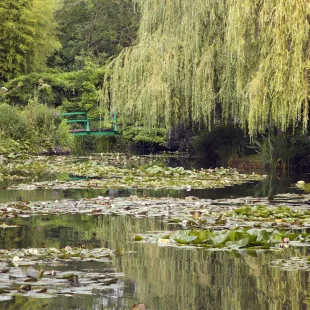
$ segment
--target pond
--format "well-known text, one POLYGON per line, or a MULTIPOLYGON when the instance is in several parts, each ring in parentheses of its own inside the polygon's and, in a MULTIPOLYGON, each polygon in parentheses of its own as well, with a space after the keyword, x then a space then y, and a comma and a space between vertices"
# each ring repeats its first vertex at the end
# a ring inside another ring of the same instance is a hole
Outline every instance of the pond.
MULTIPOLYGON (((41 214, 2 218, 1 222, 9 226, 0 230, 0 248, 8 250, 26 248, 52 248, 61 249, 67 247, 117 249, 117 255, 113 255, 106 261, 77 261, 54 264, 39 263, 37 269, 43 268, 46 272, 53 270, 60 274, 67 272, 102 273, 115 275, 117 279, 112 285, 91 293, 83 293, 79 291, 75 294, 59 293, 50 298, 43 294, 41 298, 35 297, 27 292, 15 294, 12 298, 1 301, 1 296, 6 294, 0 294, 0 309, 128 309, 135 304, 143 304, 148 309, 268 309, 307 309, 309 285, 309 268, 295 268, 287 269, 272 265, 274 261, 309 256, 309 247, 290 247, 284 250, 264 250, 246 251, 208 250, 201 248, 159 246, 158 244, 133 241, 134 236, 154 232, 179 230, 178 226, 172 225, 163 217, 116 216, 115 214, 63 214, 59 211, 59 215, 41 214)), ((152 197, 189 198, 194 196, 211 201, 215 199, 231 199, 250 196, 273 197, 280 193, 304 193, 299 189, 288 187, 288 183, 277 182, 271 189, 269 180, 249 182, 239 185, 216 189, 192 189, 188 190, 123 188, 97 189, 36 189, 32 191, 6 188, 21 181, 6 181, 0 191, 0 200, 3 204, 14 201, 65 201, 78 204, 81 198, 109 197, 115 202, 120 197, 152 197)))

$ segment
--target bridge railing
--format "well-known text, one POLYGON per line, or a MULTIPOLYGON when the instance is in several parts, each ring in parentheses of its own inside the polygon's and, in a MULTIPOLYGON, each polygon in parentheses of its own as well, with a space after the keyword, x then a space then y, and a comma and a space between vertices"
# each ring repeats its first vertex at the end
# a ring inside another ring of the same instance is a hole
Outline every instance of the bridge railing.
POLYGON ((78 125, 79 128, 72 128, 71 127, 70 132, 77 135, 92 134, 97 135, 102 134, 103 136, 106 132, 106 135, 111 135, 112 133, 117 134, 118 134, 117 125, 117 115, 114 111, 109 114, 109 118, 108 122, 111 123, 111 128, 92 128, 91 126, 91 122, 98 122, 98 121, 103 124, 104 120, 99 118, 93 119, 89 119, 88 117, 88 113, 86 112, 67 112, 62 114, 63 117, 66 118, 66 122, 72 127, 74 125, 78 125))

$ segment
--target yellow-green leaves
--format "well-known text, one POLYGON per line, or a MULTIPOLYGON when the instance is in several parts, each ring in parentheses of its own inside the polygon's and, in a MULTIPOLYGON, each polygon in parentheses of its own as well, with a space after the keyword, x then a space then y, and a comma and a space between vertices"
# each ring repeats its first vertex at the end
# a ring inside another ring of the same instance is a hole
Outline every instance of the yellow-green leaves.
POLYGON ((306 0, 291 0, 287 1, 269 0, 236 0, 218 1, 210 0, 192 1, 170 0, 156 1, 136 0, 141 9, 141 21, 137 46, 124 50, 112 64, 111 80, 106 79, 105 99, 128 119, 135 121, 144 121, 145 125, 170 127, 180 123, 196 122, 211 126, 215 119, 215 108, 217 104, 221 105, 223 122, 231 119, 255 136, 258 131, 262 131, 270 124, 284 130, 292 126, 301 125, 305 130, 308 119, 309 65, 309 21, 310 10, 306 0), (107 92, 107 82, 110 87, 110 93, 107 92))
POLYGON ((60 6, 60 0, 2 0, 0 4, 0 61, 0 80, 6 80, 17 76, 18 74, 28 72, 34 69, 42 69, 45 65, 46 57, 50 55, 54 50, 61 46, 56 36, 57 25, 54 19, 55 12, 60 6))

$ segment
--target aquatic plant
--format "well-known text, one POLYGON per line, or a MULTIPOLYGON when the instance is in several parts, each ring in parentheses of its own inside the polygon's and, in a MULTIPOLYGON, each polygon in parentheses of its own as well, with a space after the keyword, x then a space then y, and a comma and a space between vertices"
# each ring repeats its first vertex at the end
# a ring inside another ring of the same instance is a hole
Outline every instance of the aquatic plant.
POLYGON ((281 248, 281 244, 286 240, 285 244, 288 245, 287 239, 295 241, 294 245, 299 245, 303 242, 308 242, 309 235, 305 233, 295 233, 290 231, 282 232, 276 229, 271 228, 269 229, 257 229, 253 228, 247 229, 238 229, 217 231, 215 230, 182 230, 170 233, 166 233, 162 238, 162 234, 149 234, 140 236, 136 241, 156 242, 160 245, 169 245, 173 246, 180 245, 186 245, 203 247, 208 248, 224 248, 232 250, 238 250, 243 248, 264 249, 268 249, 273 247, 277 248, 281 248))
POLYGON ((111 166, 94 165, 85 163, 79 163, 81 164, 68 166, 61 165, 45 166, 46 170, 53 172, 65 172, 77 175, 85 175, 96 179, 92 179, 69 181, 58 181, 34 182, 30 184, 18 184, 10 186, 8 189, 14 189, 33 190, 38 188, 43 189, 88 188, 155 188, 157 189, 162 188, 185 189, 190 190, 196 188, 221 188, 250 181, 264 179, 265 175, 251 174, 248 175, 239 173, 233 169, 228 169, 220 168, 205 170, 186 170, 182 167, 178 167, 174 168, 170 167, 165 168, 156 166, 145 168, 141 167, 129 169, 122 168, 118 168, 111 166))
POLYGON ((33 298, 50 298, 55 297, 60 294, 66 294, 70 296, 78 294, 85 294, 90 295, 95 294, 99 294, 106 290, 118 288, 122 286, 122 282, 120 279, 124 274, 114 272, 107 268, 96 272, 70 270, 66 271, 56 268, 59 266, 66 264, 70 266, 70 262, 87 262, 92 261, 103 262, 107 262, 113 254, 112 250, 102 248, 98 249, 74 248, 68 246, 63 249, 49 248, 38 248, 20 249, 0 250, 0 275, 1 287, 0 292, 1 296, 0 301, 9 300, 16 296, 21 295, 33 298), (44 268, 45 269, 37 269, 39 266, 44 268))

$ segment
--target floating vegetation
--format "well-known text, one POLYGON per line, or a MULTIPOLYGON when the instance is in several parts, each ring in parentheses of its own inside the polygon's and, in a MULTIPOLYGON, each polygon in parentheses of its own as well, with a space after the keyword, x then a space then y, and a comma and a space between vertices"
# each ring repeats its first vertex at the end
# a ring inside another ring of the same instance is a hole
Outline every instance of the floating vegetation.
POLYGON ((184 245, 207 248, 209 249, 222 248, 230 250, 237 250, 246 248, 251 249, 287 248, 290 244, 296 246, 305 244, 303 242, 309 242, 309 234, 305 233, 298 233, 290 231, 282 232, 276 229, 251 229, 216 230, 179 230, 175 232, 168 232, 142 235, 140 240, 135 239, 135 241, 142 241, 168 246, 180 246, 184 245))
POLYGON ((20 180, 44 174, 53 175, 66 173, 69 174, 92 176, 92 172, 95 176, 100 177, 101 173, 97 174, 97 167, 126 168, 130 168, 142 166, 147 166, 158 163, 162 164, 167 156, 154 155, 146 156, 129 156, 119 153, 102 153, 89 156, 82 156, 78 157, 68 156, 32 156, 21 154, 9 154, 6 158, 4 155, 0 155, 0 181, 7 180, 20 180))
POLYGON ((87 270, 74 271, 44 270, 57 266, 62 266, 71 262, 85 262, 89 261, 104 262, 109 262, 114 251, 103 248, 89 249, 67 247, 63 249, 49 248, 38 248, 22 249, 0 250, 0 300, 10 300, 13 296, 21 294, 28 297, 37 298, 45 298, 54 297, 58 294, 65 294, 70 296, 78 294, 98 294, 105 290, 118 288, 123 285, 120 279, 125 274, 112 272, 111 269, 104 269, 100 272, 95 272, 87 270), (47 266, 45 269, 34 269, 36 265, 47 266))
POLYGON ((23 190, 48 189, 81 189, 126 188, 147 188, 160 189, 164 188, 168 189, 185 189, 189 190, 193 189, 220 188, 244 183, 249 181, 262 180, 265 176, 254 174, 247 175, 239 173, 234 169, 223 169, 225 168, 202 170, 186 170, 182 167, 172 168, 164 168, 157 166, 149 167, 145 169, 141 168, 135 169, 124 169, 107 166, 89 167, 88 171, 82 171, 72 168, 71 173, 79 175, 89 175, 92 177, 100 177, 100 179, 92 179, 72 181, 59 181, 33 182, 29 184, 19 184, 10 186, 8 189, 23 190))
POLYGON ((33 190, 34 189, 62 189, 73 188, 78 189, 93 188, 97 189, 108 188, 152 188, 156 189, 163 188, 175 189, 212 188, 224 187, 239 184, 250 181, 263 180, 266 176, 255 174, 242 174, 233 169, 216 168, 216 169, 187 170, 182 167, 164 167, 164 162, 168 155, 157 156, 141 157, 134 156, 128 157, 123 154, 98 154, 95 156, 84 157, 56 156, 33 156, 28 158, 18 157, 11 161, 7 160, 2 167, 0 163, 0 179, 1 177, 1 168, 5 172, 6 178, 15 179, 32 178, 32 182, 39 176, 49 176, 49 180, 54 177, 54 181, 44 182, 34 182, 27 184, 12 185, 9 189, 33 190), (74 180, 70 180, 70 176, 74 176, 74 180))
POLYGON ((219 229, 233 229, 237 227, 251 228, 252 227, 288 229, 300 229, 310 227, 310 195, 299 195, 292 194, 288 195, 277 195, 272 202, 265 198, 258 198, 252 197, 228 199, 219 199, 215 200, 207 199, 199 199, 193 196, 189 196, 184 199, 166 197, 162 198, 150 198, 133 196, 125 198, 99 197, 90 199, 32 202, 22 201, 0 205, 0 218, 27 217, 37 214, 43 215, 78 214, 98 215, 102 214, 107 215, 129 216, 140 217, 161 217, 170 224, 185 227, 190 227, 212 229, 215 227, 219 229))
POLYGON ((236 209, 226 214, 233 219, 239 219, 247 221, 268 222, 272 222, 276 224, 281 224, 284 226, 292 224, 299 226, 303 224, 306 226, 310 226, 310 212, 309 208, 305 209, 295 209, 291 207, 286 206, 282 206, 276 207, 274 206, 257 205, 253 206, 247 206, 241 207, 236 209))
POLYGON ((24 269, 17 267, 6 268, 5 272, 0 273, 1 288, 0 289, 0 301, 12 299, 13 296, 20 295, 33 298, 48 298, 55 297, 59 294, 63 294, 69 296, 80 294, 85 294, 89 295, 100 294, 105 291, 113 289, 117 289, 123 285, 122 280, 119 279, 124 275, 107 271, 98 272, 86 271, 63 272, 54 270, 42 273, 42 276, 37 278, 32 276, 32 274, 39 272, 34 269, 24 269))
POLYGON ((270 263, 270 266, 279 268, 286 271, 295 271, 297 270, 310 271, 310 258, 308 257, 293 257, 289 259, 278 259, 270 263))
POLYGON ((30 174, 41 170, 52 173, 63 172, 75 173, 78 172, 86 172, 82 175, 88 175, 89 170, 97 166, 108 167, 129 168, 146 165, 146 166, 162 162, 165 156, 156 155, 150 156, 130 156, 120 153, 102 153, 100 154, 95 154, 91 156, 41 156, 19 156, 9 159, 7 159, 5 163, 8 171, 16 172, 21 172, 25 174, 30 174))
POLYGON ((85 248, 74 248, 68 246, 62 249, 50 248, 41 248, 19 249, 14 249, 6 250, 0 249, 0 262, 8 262, 12 263, 16 266, 25 266, 32 265, 40 263, 45 264, 52 263, 56 260, 65 262, 80 261, 90 261, 105 262, 109 262, 114 252, 112 250, 104 248, 87 249, 85 248))

